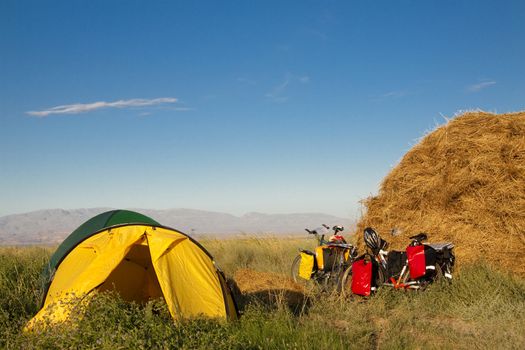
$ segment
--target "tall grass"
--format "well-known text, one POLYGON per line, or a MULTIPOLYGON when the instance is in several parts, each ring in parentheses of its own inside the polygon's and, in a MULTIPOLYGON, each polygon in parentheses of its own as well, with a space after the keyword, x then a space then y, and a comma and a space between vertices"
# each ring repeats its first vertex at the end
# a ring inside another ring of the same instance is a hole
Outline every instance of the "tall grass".
MULTIPOLYGON (((195 319, 177 323, 173 322, 162 300, 151 301, 145 305, 124 302, 116 294, 104 293, 94 297, 84 315, 65 324, 39 332, 23 333, 21 329, 37 310, 40 297, 40 272, 51 252, 42 248, 0 248, 0 348, 17 349, 150 349, 193 348, 220 349, 349 349, 375 348, 386 349, 452 349, 523 348, 525 344, 525 282, 484 264, 465 266, 452 284, 436 283, 423 292, 407 292, 382 289, 371 298, 342 298, 337 295, 319 294, 311 296, 311 303, 299 314, 292 313, 284 299, 275 298, 266 303, 255 300, 248 304, 241 319, 231 323, 207 319, 195 319)), ((288 273, 289 267, 298 247, 312 245, 312 241, 268 239, 243 239, 239 240, 213 240, 201 241, 215 256, 222 268, 231 276, 240 268, 249 268, 267 272, 288 273)))
POLYGON ((49 249, 43 248, 0 248, 0 346, 4 346, 9 339, 17 336, 18 332, 25 323, 29 317, 38 311, 38 307, 42 296, 42 278, 41 273, 43 267, 48 260, 51 253, 49 249))
POLYGON ((310 249, 316 246, 316 241, 310 237, 303 238, 293 237, 287 238, 267 236, 261 237, 245 237, 234 239, 223 240, 217 239, 208 239, 201 241, 208 251, 212 254, 219 265, 227 274, 233 275, 237 270, 247 268, 265 272, 285 273, 289 275, 292 260, 299 252, 299 248, 310 249))

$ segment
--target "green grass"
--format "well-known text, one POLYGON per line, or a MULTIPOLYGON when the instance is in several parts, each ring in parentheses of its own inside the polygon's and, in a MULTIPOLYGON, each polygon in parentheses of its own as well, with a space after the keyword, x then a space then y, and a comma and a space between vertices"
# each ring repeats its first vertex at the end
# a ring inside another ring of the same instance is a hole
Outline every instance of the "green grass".
MULTIPOLYGON (((503 273, 483 264, 464 266, 451 285, 436 283, 423 292, 408 292, 383 289, 369 299, 359 298, 343 299, 336 295, 311 295, 311 304, 299 315, 292 313, 283 298, 270 298, 267 303, 257 299, 249 300, 243 315, 239 321, 229 323, 206 319, 199 319, 176 323, 172 321, 164 303, 159 300, 143 305, 124 302, 115 294, 99 294, 91 302, 84 316, 69 323, 40 332, 24 333, 20 329, 36 313, 41 294, 40 273, 52 250, 43 248, 0 248, 0 348, 17 349, 150 349, 193 348, 220 349, 361 349, 365 348, 396 349, 516 349, 525 347, 525 281, 503 273)), ((201 241, 212 253, 225 272, 231 276, 240 268, 249 268, 261 271, 288 273, 291 262, 299 247, 313 246, 313 242, 299 239, 246 239, 232 240, 205 240, 201 241)))

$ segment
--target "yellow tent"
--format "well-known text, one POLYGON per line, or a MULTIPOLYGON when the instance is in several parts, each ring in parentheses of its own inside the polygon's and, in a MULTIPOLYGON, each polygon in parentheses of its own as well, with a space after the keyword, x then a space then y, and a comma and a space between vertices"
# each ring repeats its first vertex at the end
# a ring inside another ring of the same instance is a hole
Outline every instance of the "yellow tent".
POLYGON ((232 294, 225 281, 224 275, 216 265, 211 256, 201 245, 190 237, 178 231, 161 225, 150 218, 138 213, 122 210, 116 210, 101 214, 89 220, 72 233, 59 247, 51 259, 46 272, 48 279, 43 306, 27 326, 28 330, 45 320, 52 322, 59 322, 68 319, 71 309, 93 291, 116 290, 124 300, 143 302, 153 298, 163 297, 173 318, 177 319, 204 315, 211 317, 230 319, 237 318, 238 312, 232 294))

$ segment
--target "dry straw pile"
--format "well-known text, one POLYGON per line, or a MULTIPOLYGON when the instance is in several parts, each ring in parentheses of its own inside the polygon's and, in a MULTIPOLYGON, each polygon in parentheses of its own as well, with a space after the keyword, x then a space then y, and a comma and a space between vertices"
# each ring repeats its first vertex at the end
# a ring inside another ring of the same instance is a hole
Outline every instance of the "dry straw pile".
POLYGON ((358 240, 362 248, 362 230, 368 226, 374 227, 396 249, 404 249, 409 241, 408 236, 421 232, 429 233, 429 242, 451 241, 455 243, 457 261, 460 265, 481 258, 497 266, 525 276, 525 112, 498 115, 482 112, 469 112, 451 120, 426 136, 404 156, 401 161, 382 182, 379 194, 364 201, 366 212, 359 224, 358 240), (400 233, 394 236, 390 234, 394 227, 400 233))

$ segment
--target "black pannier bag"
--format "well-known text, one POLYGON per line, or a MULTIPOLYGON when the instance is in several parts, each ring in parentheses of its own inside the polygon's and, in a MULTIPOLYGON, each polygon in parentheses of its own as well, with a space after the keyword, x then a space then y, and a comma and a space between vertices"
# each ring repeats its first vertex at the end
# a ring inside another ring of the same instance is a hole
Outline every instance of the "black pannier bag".
POLYGON ((453 251, 454 245, 451 243, 441 243, 439 244, 432 244, 432 248, 436 249, 437 256, 436 257, 436 265, 440 267, 444 277, 448 279, 452 279, 452 273, 454 269, 455 257, 453 251))
POLYGON ((437 253, 437 252, 434 248, 430 246, 425 244, 424 246, 424 250, 426 262, 426 274, 433 277, 436 273, 437 253))
POLYGON ((324 270, 325 272, 331 271, 336 263, 337 256, 337 252, 335 248, 330 248, 328 249, 323 249, 324 270))
POLYGON ((402 251, 390 251, 387 256, 387 279, 390 279, 391 277, 398 278, 401 272, 401 271, 407 260, 407 256, 406 252, 402 251))

